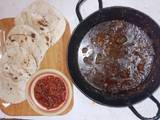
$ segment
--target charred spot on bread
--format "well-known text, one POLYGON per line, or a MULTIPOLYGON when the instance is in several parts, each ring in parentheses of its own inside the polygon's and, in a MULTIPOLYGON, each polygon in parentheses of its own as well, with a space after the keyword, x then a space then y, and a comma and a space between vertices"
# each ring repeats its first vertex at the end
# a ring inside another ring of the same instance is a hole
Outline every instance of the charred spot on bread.
POLYGON ((16 76, 12 77, 14 82, 18 82, 18 78, 19 77, 16 76))
POLYGON ((47 27, 48 25, 48 24, 44 22, 41 20, 42 21, 38 21, 38 24, 42 26, 47 27))
POLYGON ((44 16, 43 17, 41 20, 37 21, 39 25, 46 27, 48 27, 48 23, 44 16))
POLYGON ((34 39, 32 39, 32 42, 34 42, 34 39))
POLYGON ((21 40, 19 41, 22 43, 25 41, 21 40))
POLYGON ((44 28, 40 27, 40 30, 44 30, 44 28))
POLYGON ((49 42, 49 37, 47 36, 45 36, 47 42, 48 40, 49 42))
POLYGON ((17 78, 19 77, 14 77, 15 80, 19 79, 17 78))
POLYGON ((47 41, 46 45, 49 46, 49 43, 47 41))
POLYGON ((11 42, 17 41, 15 39, 11 39, 11 42))
POLYGON ((11 76, 13 76, 13 74, 11 73, 8 74, 11 76))
POLYGON ((8 67, 5 67, 6 70, 8 70, 8 67))
POLYGON ((28 62, 24 61, 24 65, 25 64, 28 62))
POLYGON ((34 38, 36 37, 36 34, 32 33, 31 32, 31 37, 34 38))
POLYGON ((25 35, 25 41, 27 41, 27 37, 25 35))
POLYGON ((10 39, 8 40, 11 40, 11 36, 7 37, 10 39))

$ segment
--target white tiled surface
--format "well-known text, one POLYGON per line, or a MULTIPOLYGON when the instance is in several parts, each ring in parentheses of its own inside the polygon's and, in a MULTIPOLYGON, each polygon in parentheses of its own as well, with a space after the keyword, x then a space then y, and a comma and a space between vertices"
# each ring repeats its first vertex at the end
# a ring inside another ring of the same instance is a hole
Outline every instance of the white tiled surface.
MULTIPOLYGON (((127 108, 115 108, 102 106, 94 103, 82 94, 78 89, 74 87, 74 105, 72 110, 67 114, 63 116, 55 117, 56 116, 50 117, 22 117, 25 118, 29 118, 41 120, 94 120, 138 120, 138 118, 127 108)), ((127 6, 135 8, 144 12, 152 17, 156 22, 160 24, 160 0, 103 0, 104 2, 104 7, 117 5, 118 6, 127 6)), ((0 0, 0 19, 2 18, 9 17, 13 16, 12 17, 16 16, 19 12, 33 1, 34 0, 0 0)), ((49 2, 62 12, 69 22, 72 30, 75 28, 78 23, 75 12, 75 6, 78 0, 49 0, 49 2)), ((134 106, 140 111, 140 112, 146 116, 154 116, 157 109, 155 105, 148 99, 134 106)), ((94 11, 97 10, 97 0, 88 0, 84 5, 81 10, 83 14, 83 16, 87 16, 88 15, 94 11)), ((160 89, 154 93, 154 95, 160 102, 160 89)), ((0 113, 0 118, 9 117, 1 112, 0 113)))

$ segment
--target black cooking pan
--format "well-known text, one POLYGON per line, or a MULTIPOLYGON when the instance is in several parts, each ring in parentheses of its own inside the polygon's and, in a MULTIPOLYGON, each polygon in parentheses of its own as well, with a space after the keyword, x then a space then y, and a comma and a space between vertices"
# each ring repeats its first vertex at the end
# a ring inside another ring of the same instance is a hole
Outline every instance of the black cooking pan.
POLYGON ((128 106, 134 114, 138 117, 143 120, 156 120, 160 118, 160 104, 156 98, 152 95, 155 90, 159 87, 160 83, 160 73, 159 75, 160 67, 160 56, 159 58, 160 52, 160 28, 155 21, 153 21, 150 17, 143 13, 139 11, 132 8, 119 6, 113 7, 103 8, 102 1, 103 0, 98 0, 99 4, 99 10, 90 15, 84 20, 83 19, 80 12, 80 7, 85 0, 80 0, 77 5, 76 8, 76 12, 80 23, 76 28, 73 33, 70 40, 68 48, 68 66, 70 74, 73 79, 74 84, 79 88, 79 90, 92 100, 100 104, 110 106, 119 107, 128 106), (84 78, 79 68, 78 61, 78 51, 82 40, 88 31, 95 26, 100 23, 106 22, 113 20, 123 20, 142 28, 152 41, 153 48, 155 53, 151 71, 144 81, 138 86, 137 87, 132 89, 125 92, 123 96, 115 96, 109 95, 105 92, 94 87, 84 78), (158 109, 157 115, 152 118, 146 118, 139 114, 133 106, 134 104, 143 100, 148 97, 157 105, 158 109))

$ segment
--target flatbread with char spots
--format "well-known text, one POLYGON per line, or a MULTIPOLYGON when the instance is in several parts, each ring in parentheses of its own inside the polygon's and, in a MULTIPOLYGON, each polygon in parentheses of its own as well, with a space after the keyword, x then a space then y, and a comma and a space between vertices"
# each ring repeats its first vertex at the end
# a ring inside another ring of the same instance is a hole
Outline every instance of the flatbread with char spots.
POLYGON ((46 40, 45 44, 49 45, 48 46, 52 45, 58 41, 63 34, 66 26, 66 22, 64 18, 61 13, 56 10, 54 6, 50 5, 49 3, 44 0, 37 0, 34 2, 28 7, 24 10, 17 16, 15 20, 16 25, 18 25, 23 24, 28 25, 32 27, 46 40))

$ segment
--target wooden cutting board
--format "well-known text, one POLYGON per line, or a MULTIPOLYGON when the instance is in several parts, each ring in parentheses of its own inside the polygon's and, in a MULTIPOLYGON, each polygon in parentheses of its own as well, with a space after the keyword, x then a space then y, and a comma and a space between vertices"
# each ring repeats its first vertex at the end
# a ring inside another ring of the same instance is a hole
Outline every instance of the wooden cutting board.
MULTIPOLYGON (((58 70, 62 72, 71 80, 71 76, 70 78, 67 68, 67 49, 68 43, 70 36, 71 35, 69 26, 68 21, 66 27, 66 28, 64 33, 60 40, 54 45, 55 46, 50 47, 45 56, 41 64, 40 69, 48 68, 52 68, 58 70)), ((26 101, 23 102, 18 104, 10 105, 7 107, 4 106, 4 103, 1 99, 0 101, 0 108, 5 114, 13 116, 39 116, 39 114, 32 110, 32 109, 26 101)), ((5 18, 0 20, 0 28, 8 33, 10 29, 14 26, 14 18, 5 18)), ((61 115, 68 113, 71 109, 73 105, 73 99, 72 97, 72 101, 70 105, 67 110, 63 113, 61 115)))

